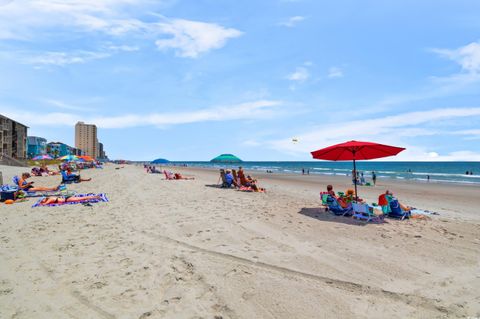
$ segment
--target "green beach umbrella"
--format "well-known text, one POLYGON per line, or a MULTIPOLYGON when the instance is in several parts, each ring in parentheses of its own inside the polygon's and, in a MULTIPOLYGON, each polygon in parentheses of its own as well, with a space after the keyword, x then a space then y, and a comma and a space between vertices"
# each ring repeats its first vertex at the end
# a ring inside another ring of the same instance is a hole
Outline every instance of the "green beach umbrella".
POLYGON ((210 161, 210 162, 215 163, 240 163, 243 161, 234 155, 228 154, 221 154, 210 161))

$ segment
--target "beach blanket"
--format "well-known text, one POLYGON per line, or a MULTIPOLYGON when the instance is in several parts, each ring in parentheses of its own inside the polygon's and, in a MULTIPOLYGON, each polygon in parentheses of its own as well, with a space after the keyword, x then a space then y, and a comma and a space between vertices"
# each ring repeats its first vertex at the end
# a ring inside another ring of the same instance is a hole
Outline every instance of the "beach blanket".
POLYGON ((84 201, 74 202, 54 203, 46 205, 41 203, 42 201, 45 197, 40 198, 32 207, 47 206, 58 206, 75 204, 92 203, 103 202, 107 202, 109 201, 105 194, 104 193, 98 194, 88 193, 90 194, 76 194, 73 196, 77 197, 98 196, 100 196, 100 199, 87 199, 84 201))

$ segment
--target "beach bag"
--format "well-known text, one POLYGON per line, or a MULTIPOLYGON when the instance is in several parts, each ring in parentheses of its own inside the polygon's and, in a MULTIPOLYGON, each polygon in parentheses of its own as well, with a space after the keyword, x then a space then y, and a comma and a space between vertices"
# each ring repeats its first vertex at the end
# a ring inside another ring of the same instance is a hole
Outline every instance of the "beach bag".
POLYGON ((15 198, 15 191, 1 191, 0 194, 0 202, 5 202, 7 200, 14 200, 15 198))

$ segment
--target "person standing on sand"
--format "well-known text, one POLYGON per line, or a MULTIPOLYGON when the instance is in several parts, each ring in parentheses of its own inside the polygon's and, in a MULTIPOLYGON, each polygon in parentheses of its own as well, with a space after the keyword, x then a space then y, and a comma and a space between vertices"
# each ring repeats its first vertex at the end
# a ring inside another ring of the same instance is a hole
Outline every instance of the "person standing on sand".
POLYGON ((376 177, 377 179, 375 171, 372 171, 372 177, 373 185, 376 186, 376 177))
POLYGON ((305 175, 305 170, 306 169, 302 168, 302 175, 305 175))

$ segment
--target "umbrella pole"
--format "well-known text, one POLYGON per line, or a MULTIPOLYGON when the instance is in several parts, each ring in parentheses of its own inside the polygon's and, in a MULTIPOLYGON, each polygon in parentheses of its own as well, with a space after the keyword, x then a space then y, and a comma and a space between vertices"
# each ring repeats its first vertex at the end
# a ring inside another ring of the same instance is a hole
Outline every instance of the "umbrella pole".
POLYGON ((353 176, 354 181, 355 193, 355 201, 359 200, 358 199, 357 188, 357 177, 356 162, 354 158, 353 160, 354 172, 355 176, 353 176))

